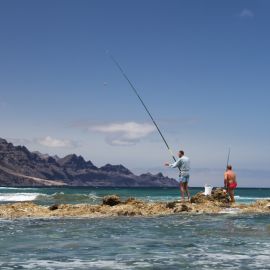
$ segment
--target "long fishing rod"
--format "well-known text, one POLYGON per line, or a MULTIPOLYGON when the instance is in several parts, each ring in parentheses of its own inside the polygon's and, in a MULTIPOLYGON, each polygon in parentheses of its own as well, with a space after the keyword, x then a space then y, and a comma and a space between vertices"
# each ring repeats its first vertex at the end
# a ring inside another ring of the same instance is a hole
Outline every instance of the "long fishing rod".
POLYGON ((175 162, 176 160, 176 159, 173 154, 173 153, 170 148, 168 144, 160 130, 157 124, 146 106, 142 99, 138 93, 136 89, 133 85, 129 79, 116 59, 110 54, 109 55, 110 57, 113 62, 117 67, 120 71, 123 76, 127 81, 138 98, 143 106, 150 117, 160 135, 164 142, 169 152, 174 160, 175 162))
POLYGON ((231 151, 230 147, 229 147, 227 159, 227 164, 226 169, 229 164, 230 156, 231 151))

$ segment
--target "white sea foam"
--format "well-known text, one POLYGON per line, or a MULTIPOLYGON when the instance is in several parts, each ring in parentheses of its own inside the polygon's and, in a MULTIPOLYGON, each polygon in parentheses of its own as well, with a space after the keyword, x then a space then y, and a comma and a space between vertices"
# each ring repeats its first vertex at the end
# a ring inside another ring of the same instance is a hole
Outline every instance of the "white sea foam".
POLYGON ((100 196, 95 195, 97 194, 90 193, 89 192, 88 197, 93 200, 97 200, 104 197, 100 196))
POLYGON ((18 189, 20 188, 8 187, 0 187, 0 189, 18 189))
POLYGON ((81 193, 71 193, 57 192, 50 195, 48 194, 41 194, 40 198, 45 197, 53 199, 62 199, 79 200, 79 199, 83 200, 90 199, 94 201, 102 198, 102 196, 98 196, 94 193, 85 194, 81 193))
POLYGON ((43 195, 39 193, 0 193, 0 202, 17 202, 28 201, 32 201, 36 199, 39 195, 43 195))
MULTIPOLYGON (((250 254, 232 254, 234 253, 227 254, 223 252, 224 253, 204 253, 203 256, 205 257, 197 261, 194 261, 193 265, 196 266, 200 266, 202 270, 203 269, 210 269, 219 266, 223 265, 224 268, 226 268, 225 264, 231 264, 232 261, 234 265, 230 265, 230 269, 240 269, 240 266, 242 266, 244 262, 248 261, 249 268, 244 268, 247 269, 269 269, 265 267, 270 264, 270 260, 269 253, 268 251, 268 255, 259 255, 253 254, 253 251, 250 252, 247 252, 250 254)), ((223 268, 218 268, 221 269, 223 268)))
POLYGON ((0 190, 34 190, 38 188, 21 187, 0 187, 0 190))
MULTIPOLYGON (((24 267, 24 269, 35 269, 40 268, 49 270, 62 269, 120 269, 118 270, 125 269, 134 269, 134 267, 130 266, 123 262, 118 262, 114 260, 105 260, 89 261, 85 260, 75 259, 76 260, 68 261, 62 261, 40 260, 29 260, 24 263, 18 262, 19 265, 24 267)), ((18 264, 13 262, 12 262, 12 264, 18 264)), ((0 265, 1 267, 1 262, 0 265)))
POLYGON ((226 214, 235 214, 239 213, 240 209, 238 208, 225 208, 225 209, 219 212, 219 213, 226 214))
POLYGON ((235 196, 235 199, 242 200, 269 200, 270 198, 270 197, 247 197, 235 196))

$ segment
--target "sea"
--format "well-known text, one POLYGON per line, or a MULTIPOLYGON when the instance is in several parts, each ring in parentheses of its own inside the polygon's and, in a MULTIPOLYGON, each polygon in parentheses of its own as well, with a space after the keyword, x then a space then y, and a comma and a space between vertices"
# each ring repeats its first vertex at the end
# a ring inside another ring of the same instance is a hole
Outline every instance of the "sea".
MULTIPOLYGON (((219 214, 176 214, 167 216, 147 217, 66 218, 22 218, 13 220, 7 219, 0 219, 0 270, 20 269, 142 269, 270 269, 270 214, 242 214, 229 210, 219 214)), ((16 188, 0 187, 0 204, 25 201, 32 201, 38 204, 47 205, 62 203, 76 204, 81 203, 100 204, 104 195, 118 194, 123 200, 132 197, 149 202, 162 201, 170 202, 179 199, 179 190, 175 188, 91 188, 87 187, 77 188, 16 188)), ((261 199, 270 199, 270 188, 238 188, 235 193, 237 203, 251 203, 261 199)), ((190 189, 192 195, 205 189, 194 187, 190 189)))

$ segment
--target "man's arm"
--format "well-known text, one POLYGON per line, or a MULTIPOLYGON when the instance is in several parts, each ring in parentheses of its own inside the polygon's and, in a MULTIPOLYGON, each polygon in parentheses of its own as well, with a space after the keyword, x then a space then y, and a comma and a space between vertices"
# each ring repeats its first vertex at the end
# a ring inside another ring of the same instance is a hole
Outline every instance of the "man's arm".
POLYGON ((234 182, 237 184, 236 174, 234 174, 234 182))
POLYGON ((227 187, 227 175, 228 174, 224 173, 224 187, 228 188, 227 187))
POLYGON ((173 168, 179 167, 179 166, 181 163, 181 159, 179 158, 178 160, 173 163, 169 164, 171 163, 166 163, 169 165, 166 165, 170 167, 173 168))

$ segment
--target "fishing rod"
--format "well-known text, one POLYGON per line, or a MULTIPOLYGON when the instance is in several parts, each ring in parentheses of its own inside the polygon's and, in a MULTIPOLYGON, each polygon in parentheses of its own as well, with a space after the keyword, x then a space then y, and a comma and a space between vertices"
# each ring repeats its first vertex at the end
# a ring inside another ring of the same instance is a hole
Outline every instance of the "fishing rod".
POLYGON ((227 164, 226 169, 229 164, 230 156, 230 154, 231 150, 230 147, 229 147, 227 159, 227 164))
POLYGON ((157 124, 142 99, 138 93, 136 89, 131 82, 123 70, 118 61, 110 54, 109 55, 110 57, 113 62, 117 67, 123 76, 127 81, 138 98, 146 111, 150 117, 157 130, 164 142, 166 146, 174 161, 176 161, 176 159, 173 154, 173 153, 170 148, 168 144, 160 130, 157 124))

